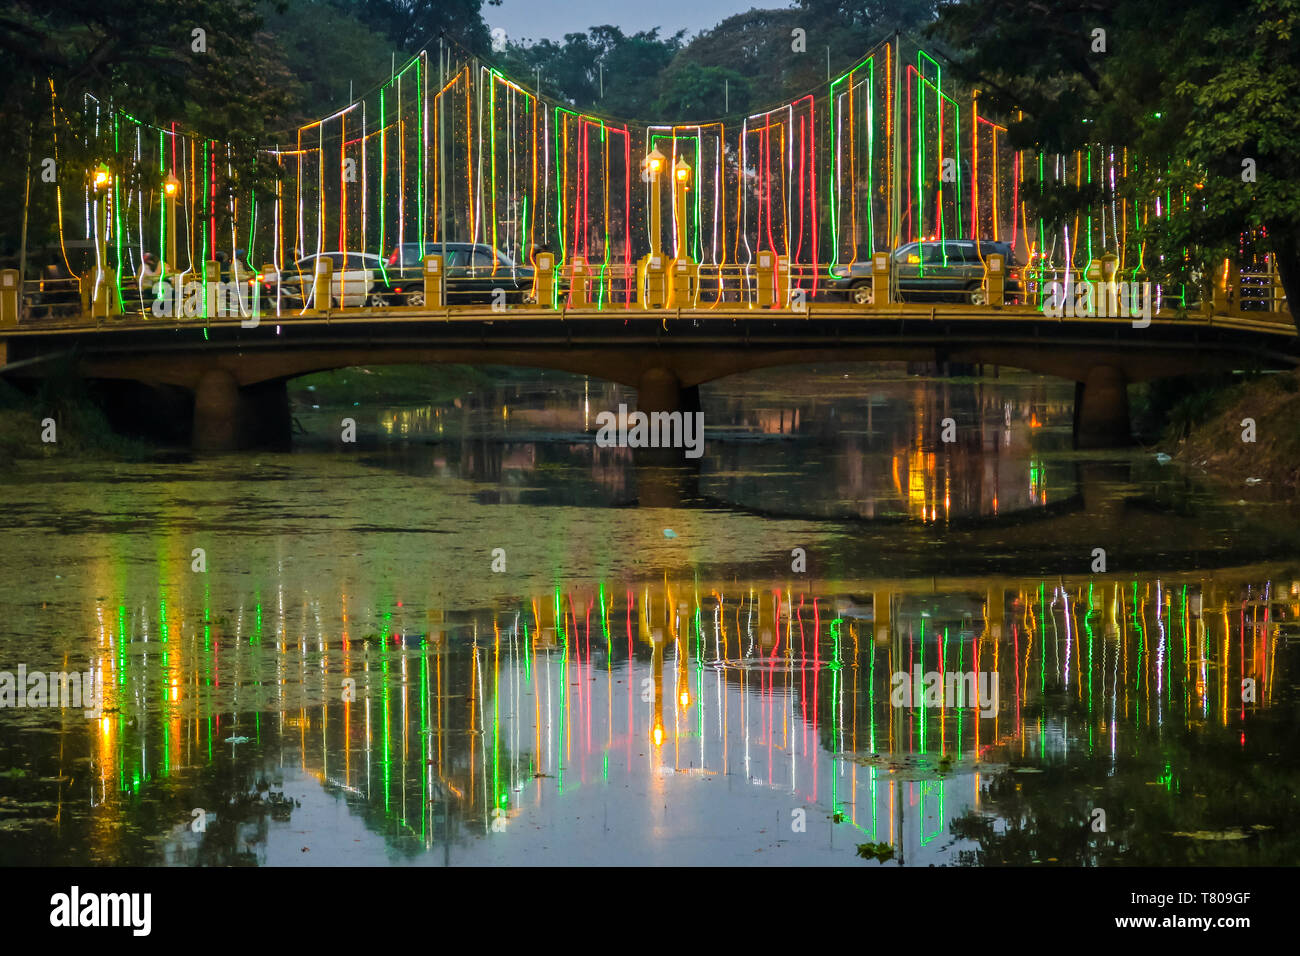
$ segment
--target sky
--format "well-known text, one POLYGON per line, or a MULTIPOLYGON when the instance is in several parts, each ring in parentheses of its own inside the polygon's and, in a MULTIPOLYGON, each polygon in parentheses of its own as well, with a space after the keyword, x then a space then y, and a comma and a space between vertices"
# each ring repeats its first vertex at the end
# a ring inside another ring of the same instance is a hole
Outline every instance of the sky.
POLYGON ((558 41, 567 33, 585 32, 591 26, 612 24, 628 34, 659 27, 661 37, 685 28, 692 35, 715 26, 726 17, 757 7, 770 9, 788 6, 790 0, 530 0, 504 0, 500 6, 483 5, 482 11, 489 28, 504 28, 510 41, 550 39, 558 41))

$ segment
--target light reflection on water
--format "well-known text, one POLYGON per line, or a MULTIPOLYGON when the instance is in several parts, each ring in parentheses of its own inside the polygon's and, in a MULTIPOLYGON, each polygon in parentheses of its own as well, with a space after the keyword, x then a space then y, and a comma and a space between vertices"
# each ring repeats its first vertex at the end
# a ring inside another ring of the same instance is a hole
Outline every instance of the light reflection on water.
POLYGON ((1291 662, 1299 573, 1262 529, 1237 542, 1234 511, 1158 507, 1170 489, 1123 465, 1077 461, 1058 442, 1070 407, 1039 381, 885 382, 865 400, 837 375, 822 378, 813 398, 783 404, 780 378, 705 397, 711 438, 700 473, 673 477, 677 508, 629 507, 662 470, 582 439, 584 404, 618 399, 617 390, 551 383, 409 413, 405 440, 385 441, 382 410, 368 447, 353 456, 317 450, 174 465, 85 466, 69 474, 44 465, 12 477, 0 562, 5 610, 0 658, 50 670, 97 666, 109 689, 101 721, 60 710, 0 710, 0 861, 162 863, 865 863, 856 844, 888 844, 892 865, 1018 862, 1293 862, 1296 840, 1287 802, 1297 780, 1291 662), (914 669, 997 673, 997 709, 894 705, 890 675, 914 669), (949 416, 985 434, 948 450, 926 423, 949 416), (1099 533, 1123 573, 1088 576, 1088 556, 1099 533), (807 575, 789 571, 794 546, 809 554, 807 575), (1108 810, 1107 834, 1088 829, 1097 806, 1108 810), (208 572, 191 571, 192 548, 205 548, 208 572), (494 547, 506 550, 507 571, 490 571, 494 547), (191 830, 194 808, 206 809, 207 830, 191 830), (1242 680, 1255 681, 1254 701, 1242 703, 1242 680))

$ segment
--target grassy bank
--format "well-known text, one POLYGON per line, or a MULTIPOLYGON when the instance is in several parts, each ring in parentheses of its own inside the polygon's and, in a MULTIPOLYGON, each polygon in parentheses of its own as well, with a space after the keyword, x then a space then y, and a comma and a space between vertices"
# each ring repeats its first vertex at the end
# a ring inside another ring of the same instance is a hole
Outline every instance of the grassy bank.
POLYGON ((1254 376, 1244 380, 1215 383, 1193 390, 1171 405, 1166 416, 1166 428, 1160 447, 1188 466, 1205 471, 1214 480, 1240 488, 1249 479, 1258 479, 1275 491, 1292 497, 1300 492, 1300 377, 1287 373, 1254 376), (1254 442, 1244 440, 1247 418, 1254 422, 1254 442))
POLYGON ((104 413, 89 393, 83 381, 71 376, 57 376, 42 382, 35 394, 26 394, 0 378, 0 467, 18 460, 52 457, 105 458, 136 460, 148 457, 153 449, 146 443, 122 436, 113 431, 104 413), (43 441, 49 418, 54 421, 53 442, 43 441))
POLYGON ((289 398, 297 403, 335 407, 352 405, 434 403, 449 401, 468 392, 484 389, 514 374, 533 375, 537 373, 492 367, 486 368, 458 365, 401 365, 346 368, 304 376, 289 382, 289 398))

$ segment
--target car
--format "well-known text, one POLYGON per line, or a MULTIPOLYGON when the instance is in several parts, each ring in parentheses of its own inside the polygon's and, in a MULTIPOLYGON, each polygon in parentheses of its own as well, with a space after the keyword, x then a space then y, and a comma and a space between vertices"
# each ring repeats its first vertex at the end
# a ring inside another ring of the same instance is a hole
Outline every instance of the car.
MULTIPOLYGON (((927 240, 907 243, 893 253, 893 266, 900 300, 907 301, 929 299, 954 299, 976 305, 984 305, 986 293, 983 285, 986 256, 995 253, 1003 255, 1005 270, 1004 295, 1008 300, 1021 295, 1020 265, 1010 244, 1005 242, 984 240, 927 240)), ((869 257, 852 265, 832 268, 834 288, 840 289, 847 300, 860 305, 871 304, 873 300, 871 262, 869 257)))
MULTIPOLYGON (((475 302, 491 302, 497 289, 503 290, 507 302, 521 303, 531 298, 535 271, 529 266, 516 263, 513 258, 487 244, 456 242, 433 242, 424 244, 425 254, 445 254, 444 268, 447 303, 453 305, 475 302)), ((391 301, 412 306, 424 306, 423 261, 419 243, 404 243, 394 248, 385 262, 383 280, 391 290, 391 301)))
POLYGON ((300 307, 305 304, 314 307, 361 307, 383 308, 391 304, 394 293, 383 277, 383 265, 379 256, 372 253, 332 251, 313 254, 302 257, 291 266, 278 272, 270 271, 264 275, 264 289, 269 301, 274 302, 278 295, 287 300, 291 306, 300 307), (333 267, 331 297, 329 305, 317 306, 313 301, 313 285, 318 261, 323 258, 329 259, 333 267))

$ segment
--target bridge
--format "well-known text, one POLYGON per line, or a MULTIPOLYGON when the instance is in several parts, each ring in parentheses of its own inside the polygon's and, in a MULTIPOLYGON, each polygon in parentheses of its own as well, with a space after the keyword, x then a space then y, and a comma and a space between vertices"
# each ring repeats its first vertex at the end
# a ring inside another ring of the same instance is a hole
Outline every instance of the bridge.
POLYGON ((34 186, 17 269, 0 270, 0 373, 15 380, 43 376, 67 360, 84 376, 148 395, 149 405, 191 417, 193 444, 211 450, 288 442, 286 381, 301 374, 354 365, 443 362, 508 364, 567 370, 634 386, 645 411, 697 408, 699 385, 755 368, 829 361, 945 361, 1017 367, 1076 381, 1075 434, 1080 448, 1128 441, 1127 384, 1141 380, 1225 368, 1294 368, 1300 361, 1295 323, 1259 235, 1243 235, 1239 257, 1197 272, 1147 256, 1145 227, 1188 207, 1193 197, 1134 197, 1125 189, 1128 156, 1101 143, 1068 156, 1010 149, 1005 127, 981 112, 979 93, 946 78, 940 60, 895 36, 820 91, 759 113, 690 124, 631 123, 585 114, 548 100, 446 41, 413 57, 374 92, 298 130, 294 143, 261 149, 250 168, 237 169, 233 147, 142 119, 94 96, 66 104, 51 86, 51 120, 37 132, 55 162, 34 186), (1035 208, 1038 191, 1087 181, 1097 202, 1065 222, 1035 208))

